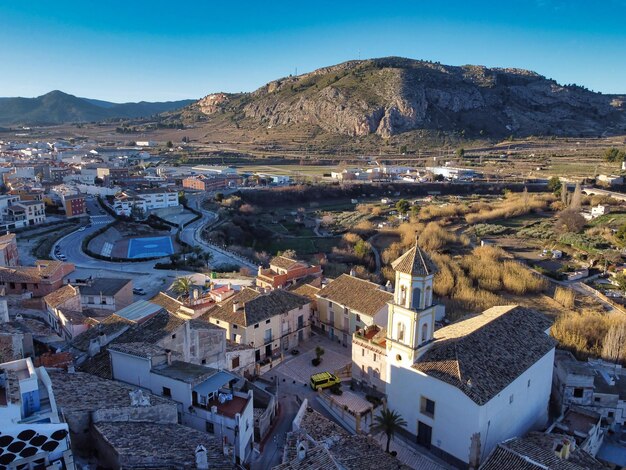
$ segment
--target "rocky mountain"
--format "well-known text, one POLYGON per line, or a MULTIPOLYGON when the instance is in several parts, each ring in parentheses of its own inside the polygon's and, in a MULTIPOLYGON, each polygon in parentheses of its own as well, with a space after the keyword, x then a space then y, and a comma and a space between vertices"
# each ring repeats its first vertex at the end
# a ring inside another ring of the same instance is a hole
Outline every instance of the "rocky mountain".
POLYGON ((194 100, 186 100, 170 102, 159 102, 115 103, 78 97, 56 90, 35 98, 0 98, 0 125, 42 125, 57 124, 69 122, 82 122, 101 121, 116 118, 132 118, 145 117, 181 108, 194 102, 194 100))
POLYGON ((256 126, 260 129, 277 129, 282 127, 317 126, 325 133, 355 137, 373 135, 385 138, 416 130, 428 130, 454 132, 467 137, 483 136, 488 137, 539 135, 596 135, 626 132, 626 97, 596 93, 576 85, 563 85, 531 71, 516 69, 487 68, 482 66, 448 66, 430 62, 391 57, 378 59, 348 62, 314 71, 303 75, 287 77, 273 81, 251 93, 209 95, 170 117, 187 121, 205 121, 207 125, 256 126))

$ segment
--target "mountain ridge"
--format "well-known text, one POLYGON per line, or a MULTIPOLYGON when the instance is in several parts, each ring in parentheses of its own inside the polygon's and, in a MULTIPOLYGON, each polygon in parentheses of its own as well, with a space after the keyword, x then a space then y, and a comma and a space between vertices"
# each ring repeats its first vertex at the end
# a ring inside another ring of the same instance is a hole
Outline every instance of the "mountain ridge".
POLYGON ((154 102, 118 103, 79 97, 58 90, 54 90, 48 93, 34 98, 12 97, 6 97, 0 98, 0 125, 51 125, 72 122, 84 122, 101 121, 118 118, 123 119, 145 117, 175 110, 196 101, 194 100, 184 100, 168 102, 154 102))
POLYGON ((626 132, 626 98, 622 95, 604 95, 576 85, 562 85, 533 71, 514 68, 491 68, 473 65, 455 66, 398 57, 382 58, 347 62, 318 69, 302 75, 285 77, 272 81, 250 93, 213 93, 175 113, 166 113, 170 118, 189 123, 205 122, 206 127, 218 121, 222 127, 229 119, 233 126, 244 125, 268 129, 314 125, 329 134, 358 138, 373 135, 386 139, 406 132, 420 130, 455 132, 466 136, 551 135, 578 136, 626 132))

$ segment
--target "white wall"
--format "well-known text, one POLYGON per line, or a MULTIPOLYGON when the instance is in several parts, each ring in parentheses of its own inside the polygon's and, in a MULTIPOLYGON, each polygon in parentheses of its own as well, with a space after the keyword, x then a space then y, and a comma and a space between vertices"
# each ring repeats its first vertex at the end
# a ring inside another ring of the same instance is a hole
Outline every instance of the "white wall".
MULTIPOLYGON (((145 358, 141 358, 112 350, 109 350, 110 355, 113 375, 113 379, 146 388, 150 388, 150 370, 151 364, 149 359, 145 358)), ((161 394, 159 389, 157 395, 161 394)))

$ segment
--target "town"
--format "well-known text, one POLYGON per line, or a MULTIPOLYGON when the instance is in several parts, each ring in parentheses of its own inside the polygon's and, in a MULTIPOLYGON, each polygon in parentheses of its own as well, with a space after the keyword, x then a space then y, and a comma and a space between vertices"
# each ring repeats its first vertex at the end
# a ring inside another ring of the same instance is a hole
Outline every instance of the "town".
POLYGON ((622 465, 626 447, 621 431, 626 417, 626 372, 622 372, 626 320, 621 234, 625 200, 618 191, 621 181, 550 177, 496 184, 479 172, 449 165, 423 169, 370 163, 364 179, 342 169, 316 180, 241 171, 237 166, 171 164, 170 143, 136 142, 131 146, 103 147, 96 142, 18 140, 0 142, 4 186, 0 254, 0 356, 1 464, 13 469, 55 464, 59 468, 364 468, 466 468, 510 468, 515 459, 568 468, 603 468, 622 465), (594 349, 577 343, 586 320, 605 332, 594 349), (234 237, 241 218, 251 217, 252 244, 234 237), (306 185, 330 198, 326 205, 307 198, 306 185), (408 182, 405 175, 422 173, 425 177, 408 182), (550 234, 549 224, 563 227, 550 234))

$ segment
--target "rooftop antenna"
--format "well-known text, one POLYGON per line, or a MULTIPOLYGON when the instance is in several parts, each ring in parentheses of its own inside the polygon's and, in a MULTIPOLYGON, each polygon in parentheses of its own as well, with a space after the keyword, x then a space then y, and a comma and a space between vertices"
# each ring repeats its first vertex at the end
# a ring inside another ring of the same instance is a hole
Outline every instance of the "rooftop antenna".
POLYGON ((297 78, 298 74, 298 70, 296 65, 295 70, 295 75, 297 78))

